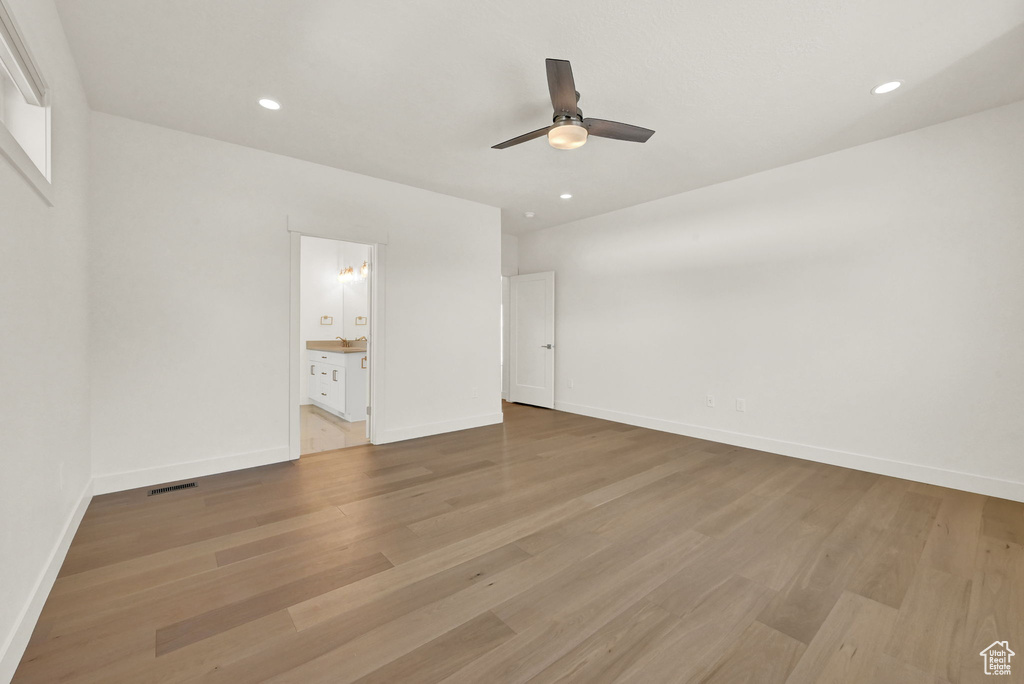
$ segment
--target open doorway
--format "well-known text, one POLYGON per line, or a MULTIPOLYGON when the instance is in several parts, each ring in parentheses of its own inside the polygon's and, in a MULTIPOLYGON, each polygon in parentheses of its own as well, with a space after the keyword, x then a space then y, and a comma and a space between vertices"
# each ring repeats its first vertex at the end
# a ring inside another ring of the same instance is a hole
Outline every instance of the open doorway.
POLYGON ((300 456, 367 444, 370 440, 367 417, 369 387, 370 269, 372 250, 370 245, 301 235, 299 270, 299 352, 303 361, 299 392, 300 430, 300 456))

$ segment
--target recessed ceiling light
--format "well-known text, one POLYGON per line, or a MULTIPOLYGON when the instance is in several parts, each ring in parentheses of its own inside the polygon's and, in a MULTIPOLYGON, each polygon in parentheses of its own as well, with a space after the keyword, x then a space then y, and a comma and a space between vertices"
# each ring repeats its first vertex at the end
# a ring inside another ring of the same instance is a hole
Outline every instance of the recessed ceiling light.
POLYGON ((531 218, 535 217, 535 212, 529 211, 528 211, 523 214, 527 218, 531 218))
POLYGON ((898 81, 892 81, 880 84, 872 89, 872 94, 885 94, 893 91, 897 89, 902 85, 902 81, 896 80, 898 81))
POLYGON ((279 103, 271 99, 265 98, 259 99, 259 104, 263 107, 270 110, 278 110, 282 107, 279 103))
POLYGON ((561 200, 562 199, 570 199, 572 198, 572 194, 568 193, 564 193, 560 195, 561 200))

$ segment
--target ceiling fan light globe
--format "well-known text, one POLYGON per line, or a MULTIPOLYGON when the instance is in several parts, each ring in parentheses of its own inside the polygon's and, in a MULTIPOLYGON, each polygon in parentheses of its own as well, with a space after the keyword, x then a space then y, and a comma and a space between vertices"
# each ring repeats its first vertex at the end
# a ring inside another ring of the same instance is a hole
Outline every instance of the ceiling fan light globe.
POLYGON ((588 138, 588 132, 586 128, 580 124, 575 122, 571 122, 551 128, 547 134, 549 144, 556 149, 569 150, 578 148, 585 144, 588 138))

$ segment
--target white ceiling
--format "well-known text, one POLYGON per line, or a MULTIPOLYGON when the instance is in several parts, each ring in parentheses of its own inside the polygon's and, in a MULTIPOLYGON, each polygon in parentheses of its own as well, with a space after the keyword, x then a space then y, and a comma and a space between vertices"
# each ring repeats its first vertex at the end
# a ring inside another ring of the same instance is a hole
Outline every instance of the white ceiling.
POLYGON ((588 2, 444 0, 387 3, 325 0, 57 0, 92 106, 97 110, 412 185, 503 208, 503 230, 516 233, 582 218, 797 161, 1015 101, 1024 97, 1024 0, 630 0, 592 0, 588 2), (576 151, 554 151, 543 138, 499 152, 489 146, 551 122, 544 66, 546 56, 571 60, 585 115, 642 125, 658 131, 646 145, 595 138, 576 151), (870 95, 871 86, 900 78, 906 86, 887 96, 870 95), (258 97, 277 98, 284 107, 275 113, 256 106, 258 97))

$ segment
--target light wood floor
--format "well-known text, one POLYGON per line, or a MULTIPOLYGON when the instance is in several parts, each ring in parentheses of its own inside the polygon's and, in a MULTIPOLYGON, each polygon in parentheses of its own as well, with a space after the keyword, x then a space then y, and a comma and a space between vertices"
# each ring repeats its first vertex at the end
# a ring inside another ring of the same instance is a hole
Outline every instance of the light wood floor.
POLYGON ((366 425, 365 421, 350 422, 312 405, 301 405, 300 410, 300 454, 304 455, 368 444, 369 440, 365 436, 366 425))
POLYGON ((198 488, 150 497, 136 490, 99 497, 91 503, 14 681, 18 682, 498 682, 876 682, 985 682, 979 651, 997 639, 1024 650, 1024 505, 541 409, 508 405, 501 425, 379 447, 354 447, 341 459, 330 453, 281 464, 200 479, 198 488))

